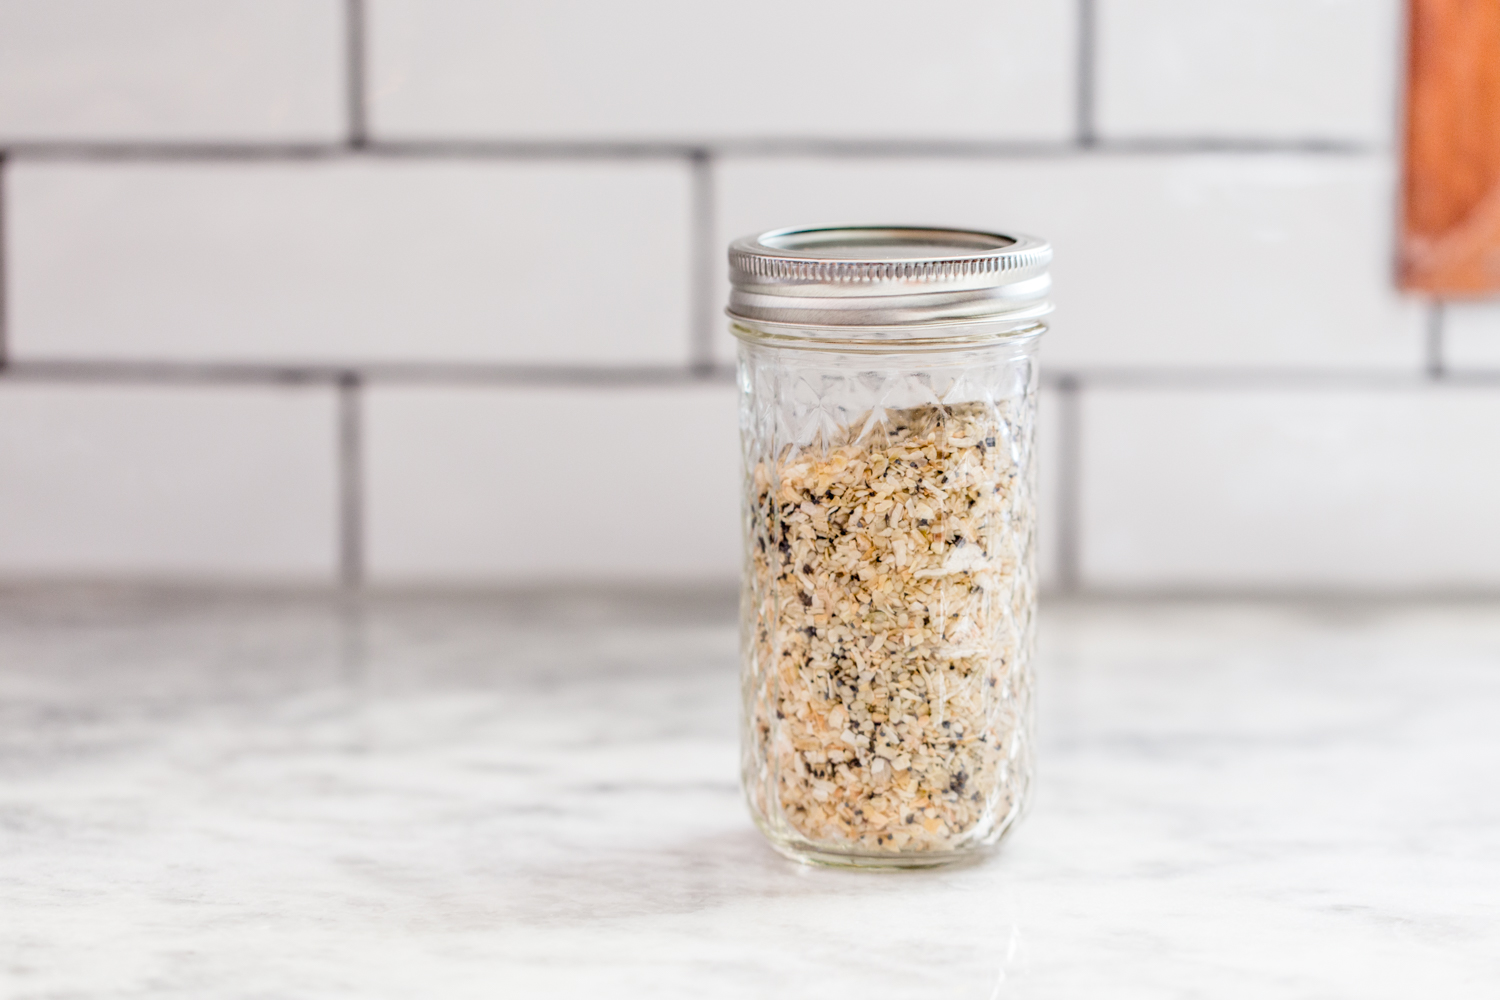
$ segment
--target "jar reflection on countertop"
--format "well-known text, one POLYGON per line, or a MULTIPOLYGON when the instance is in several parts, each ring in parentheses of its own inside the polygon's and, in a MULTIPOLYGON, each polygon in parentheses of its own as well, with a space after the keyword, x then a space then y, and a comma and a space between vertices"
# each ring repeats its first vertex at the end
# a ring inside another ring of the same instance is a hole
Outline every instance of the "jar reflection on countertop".
POLYGON ((1022 814, 1032 779, 1032 654, 1036 603, 1034 435, 1038 344, 1049 308, 1051 247, 1034 237, 926 228, 777 229, 730 245, 731 329, 738 339, 745 556, 742 595, 742 779, 755 822, 780 852, 798 860, 853 866, 920 867, 954 862, 995 844, 1022 814))

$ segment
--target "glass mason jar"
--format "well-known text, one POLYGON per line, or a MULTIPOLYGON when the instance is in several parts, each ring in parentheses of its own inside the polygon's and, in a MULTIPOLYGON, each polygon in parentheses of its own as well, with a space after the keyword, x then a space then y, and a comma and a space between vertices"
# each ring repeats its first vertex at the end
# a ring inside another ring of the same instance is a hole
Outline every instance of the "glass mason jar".
POLYGON ((780 852, 799 861, 870 867, 926 867, 957 861, 995 844, 1023 812, 1032 778, 1032 657, 1036 600, 1034 434, 1038 343, 1049 308, 1051 247, 1034 237, 936 229, 852 227, 778 230, 735 241, 730 247, 731 329, 740 342, 738 368, 743 463, 742 780, 755 822, 780 852))

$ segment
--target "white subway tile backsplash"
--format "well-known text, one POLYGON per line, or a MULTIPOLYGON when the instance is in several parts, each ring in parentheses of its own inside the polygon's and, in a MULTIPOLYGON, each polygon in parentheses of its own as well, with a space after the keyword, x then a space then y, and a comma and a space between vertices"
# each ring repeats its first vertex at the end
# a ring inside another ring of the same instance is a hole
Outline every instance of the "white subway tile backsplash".
POLYGON ((739 455, 736 390, 727 385, 544 388, 376 387, 364 401, 369 573, 373 582, 689 578, 737 579, 739 564, 739 455))
MULTIPOLYGON (((1385 157, 1278 155, 1119 155, 997 159, 733 158, 724 161, 717 176, 719 245, 746 233, 784 225, 907 222, 1030 232, 1050 239, 1055 249, 1055 325, 1042 351, 1045 365, 1419 370, 1423 351, 1421 305, 1396 294, 1391 276, 1394 170, 1385 157)), ((731 338, 724 332, 717 341, 722 358, 731 356, 731 338)), ((718 298, 728 296, 721 263, 718 298)))
POLYGON ((1304 140, 1387 144, 1394 130, 1402 6, 1394 0, 1097 0, 1096 114, 1098 134, 1107 139, 1162 138, 1304 140))
MULTIPOLYGON (((1394 135, 1403 6, 1396 0, 1095 0, 1091 110, 1101 147, 1067 149, 1080 125, 1079 0, 967 0, 921 7, 884 0, 770 0, 753 9, 667 0, 523 4, 465 0, 0 0, 0 144, 21 147, 3 163, 5 350, 16 371, 0 373, 0 579, 67 577, 335 581, 344 501, 364 512, 364 554, 373 583, 736 577, 740 547, 735 389, 685 379, 695 345, 693 264, 702 227, 713 225, 714 315, 728 294, 722 249, 731 237, 780 225, 903 222, 1034 232, 1053 241, 1056 310, 1042 363, 1081 376, 1081 396, 1043 389, 1038 417, 1041 582, 1116 590, 1210 588, 1401 590, 1500 587, 1500 394, 1481 378, 1423 385, 1427 307, 1393 291, 1394 135), (285 365, 450 364, 457 378, 363 389, 363 480, 341 497, 336 393, 330 387, 35 382, 43 361, 285 365), (342 144, 363 97, 373 150, 100 156, 27 144, 342 144), (563 154, 569 142, 711 145, 711 215, 698 217, 688 152, 563 154), (1142 152, 1152 141, 1202 147, 1287 143, 1364 146, 1369 152, 1142 152), (465 384, 464 365, 554 366, 546 384, 465 384), (349 16, 364 11, 367 91, 351 95, 349 16), (614 384, 599 368, 677 367, 682 383, 614 384), (869 143, 867 155, 793 155, 796 143, 869 143), (555 155, 507 154, 507 142, 559 143, 555 155), (1275 389, 1296 370, 1350 375, 1275 389)), ((1456 375, 1500 372, 1500 305, 1456 301, 1445 305, 1441 360, 1456 375)), ((714 359, 732 364, 734 343, 716 320, 714 359)))
POLYGON ((498 3, 485 0, 369 0, 372 131, 382 138, 446 138, 700 140, 766 136, 820 139, 938 138, 978 140, 1059 140, 1071 137, 1074 126, 1076 0, 961 0, 920 7, 888 0, 767 0, 752 6, 672 0, 498 3))
POLYGON ((1455 372, 1475 371, 1500 372, 1500 301, 1453 301, 1443 307, 1443 358, 1445 366, 1455 372))
POLYGON ((345 40, 342 0, 29 0, 0 0, 0 141, 164 142, 335 141, 346 133, 345 40))
POLYGON ((10 169, 7 186, 11 357, 197 361, 329 362, 368 361, 558 363, 610 365, 686 363, 689 347, 689 189, 687 167, 679 162, 475 162, 335 159, 300 162, 85 163, 19 162, 10 169))
POLYGON ((1088 389, 1083 398, 1082 463, 1082 567, 1085 584, 1109 588, 1163 587, 1328 588, 1389 591, 1498 586, 1500 578, 1500 396, 1473 389, 1426 387, 1379 390, 1329 389, 1088 389))
POLYGON ((62 385, 0 381, 0 578, 206 578, 333 582, 336 553, 336 423, 333 393, 325 388, 62 385))

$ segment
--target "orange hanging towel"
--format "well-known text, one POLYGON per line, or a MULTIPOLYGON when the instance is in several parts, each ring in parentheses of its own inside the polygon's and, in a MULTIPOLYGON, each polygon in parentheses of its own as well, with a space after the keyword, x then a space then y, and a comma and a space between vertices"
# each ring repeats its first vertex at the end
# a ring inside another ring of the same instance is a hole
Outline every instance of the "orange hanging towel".
POLYGON ((1403 221, 1399 279, 1404 289, 1444 296, 1468 296, 1500 291, 1500 0, 1410 0, 1403 221))

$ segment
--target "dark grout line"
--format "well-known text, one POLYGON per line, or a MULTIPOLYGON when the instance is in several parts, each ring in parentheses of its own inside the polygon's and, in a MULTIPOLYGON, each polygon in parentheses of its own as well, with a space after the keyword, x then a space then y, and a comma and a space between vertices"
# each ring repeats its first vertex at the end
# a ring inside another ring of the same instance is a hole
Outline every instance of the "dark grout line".
MULTIPOLYGON (((1227 368, 1059 368, 1055 366, 1043 374, 1043 382, 1057 387, 1063 380, 1074 380, 1087 387, 1131 389, 1239 389, 1252 390, 1275 389, 1331 389, 1399 390, 1430 387, 1433 382, 1427 373, 1407 370, 1321 370, 1317 369, 1227 368)), ((1444 385, 1500 386, 1500 371, 1444 374, 1444 385)))
POLYGON ((601 387, 618 386, 683 386, 709 382, 733 382, 734 372, 731 367, 715 366, 697 369, 678 366, 660 366, 602 367, 562 365, 446 364, 379 364, 356 366, 352 369, 367 383, 414 384, 467 384, 509 386, 601 387))
POLYGON ((635 366, 619 368, 564 365, 447 364, 379 364, 356 367, 367 382, 396 383, 526 385, 549 386, 662 386, 689 385, 704 382, 733 382, 733 368, 720 366, 697 369, 674 366, 635 366))
MULTIPOLYGON (((0 374, 9 380, 69 383, 222 384, 338 385, 347 378, 356 378, 361 385, 396 384, 583 387, 636 386, 686 386, 708 383, 733 383, 734 367, 728 364, 605 367, 601 366, 446 362, 395 362, 306 364, 40 359, 23 361, 10 360, 0 374)), ((1423 371, 1338 370, 1251 368, 1099 368, 1054 366, 1043 370, 1042 384, 1061 391, 1068 386, 1093 388, 1190 390, 1221 389, 1253 391, 1271 389, 1309 390, 1334 388, 1397 391, 1434 387, 1430 374, 1423 371)), ((1500 371, 1443 372, 1441 386, 1500 388, 1500 371)))
POLYGON ((296 162, 300 160, 340 159, 354 152, 343 142, 274 142, 268 145, 252 142, 113 142, 16 142, 0 149, 0 155, 19 160, 39 160, 43 162, 166 163, 189 162, 296 162))
POLYGON ((1213 153, 1256 155, 1292 154, 1326 156, 1361 156, 1389 153, 1389 146, 1384 144, 1313 138, 1273 139, 1249 137, 1205 137, 1189 138, 1150 136, 1134 136, 1094 140, 1087 150, 1100 155, 1155 155, 1213 153))
POLYGON ((19 160, 77 162, 172 162, 219 161, 270 162, 316 160, 346 157, 354 153, 347 144, 319 142, 262 144, 225 142, 143 143, 104 143, 49 142, 45 143, 15 143, 0 149, 0 154, 19 160))
POLYGON ((9 306, 8 297, 10 257, 8 251, 7 175, 8 159, 0 153, 0 373, 4 372, 8 366, 9 358, 9 306))
POLYGON ((338 380, 338 429, 337 433, 338 503, 337 515, 339 581, 344 588, 353 589, 360 587, 364 580, 364 492, 362 402, 361 381, 357 375, 348 372, 338 380))
POLYGON ((1097 145, 1096 116, 1097 10, 1095 0, 1078 0, 1077 10, 1076 89, 1076 133, 1078 145, 1089 148, 1097 145))
POLYGON ((492 159, 561 158, 711 158, 735 157, 752 158, 787 157, 865 158, 1047 159, 1110 155, 1157 155, 1209 153, 1347 155, 1362 155, 1383 151, 1383 147, 1333 140, 1305 139, 1299 140, 1211 137, 1180 138, 1148 136, 1118 140, 1094 140, 1085 145, 1075 141, 999 141, 920 139, 825 139, 809 137, 762 137, 694 142, 623 142, 603 140, 548 141, 418 140, 375 140, 360 152, 375 156, 492 159))
POLYGON ((711 373, 714 368, 715 292, 714 265, 718 258, 714 244, 716 237, 713 157, 706 151, 701 151, 692 159, 690 224, 691 228, 690 247, 690 321, 691 327, 690 364, 694 373, 711 373))
POLYGON ((1280 587, 1199 582, 1162 585, 1154 584, 1137 586, 1093 585, 1069 594, 1053 589, 1042 589, 1041 596, 1044 606, 1049 599, 1074 605, 1125 606, 1215 605, 1229 603, 1243 603, 1289 606, 1302 611, 1314 610, 1327 612, 1368 611, 1418 605, 1474 604, 1488 606, 1500 600, 1500 588, 1483 585, 1443 585, 1382 588, 1343 584, 1316 586, 1295 583, 1280 587))
POLYGON ((412 140, 384 139, 371 142, 361 152, 371 156, 420 159, 527 160, 547 159, 614 160, 666 159, 692 161, 705 154, 707 147, 701 144, 670 142, 633 142, 617 140, 524 140, 434 139, 412 140))
POLYGON ((273 365, 248 363, 37 360, 12 364, 3 375, 16 380, 83 383, 210 384, 310 384, 339 385, 351 377, 361 384, 410 384, 524 386, 678 386, 733 382, 733 368, 724 365, 695 369, 679 366, 639 366, 612 368, 568 365, 514 365, 483 363, 388 363, 321 365, 273 365))
POLYGON ((10 363, 3 374, 8 378, 23 381, 74 383, 215 384, 253 384, 276 385, 335 384, 349 369, 319 366, 272 365, 248 363, 194 363, 102 360, 36 360, 10 363))
POLYGON ((356 141, 263 144, 226 142, 139 143, 80 143, 72 142, 18 143, 0 148, 0 154, 40 161, 86 162, 279 161, 372 158, 494 161, 517 160, 592 160, 689 159, 703 147, 684 144, 610 142, 539 142, 448 140, 371 140, 365 135, 356 141))
POLYGON ((1441 300, 1434 300, 1427 304, 1427 321, 1425 333, 1425 366, 1427 377, 1434 380, 1442 379, 1446 376, 1445 353, 1445 339, 1446 303, 1441 300))
POLYGON ((891 158, 930 157, 985 158, 1043 158, 1076 156, 1080 152, 1072 141, 1019 141, 857 138, 853 139, 824 139, 808 137, 757 137, 708 143, 707 148, 715 156, 754 158, 766 157, 891 158))
POLYGON ((364 0, 345 0, 346 35, 345 44, 346 77, 345 81, 348 123, 349 144, 356 149, 365 147, 368 141, 366 55, 366 12, 364 0))
POLYGON ((1057 495, 1052 513, 1057 519, 1056 543, 1058 548, 1057 559, 1058 591, 1065 594, 1077 593, 1081 587, 1081 478, 1082 466, 1081 443, 1081 387, 1077 380, 1065 375, 1055 382, 1057 404, 1059 408, 1058 418, 1054 425, 1059 436, 1055 454, 1059 466, 1057 476, 1057 495))
POLYGON ((1184 138, 1148 137, 1070 142, 996 142, 924 140, 826 140, 799 138, 763 138, 698 143, 676 142, 628 142, 609 140, 534 141, 482 140, 374 140, 352 133, 350 142, 261 144, 213 142, 155 143, 18 143, 0 148, 0 156, 39 161, 163 162, 196 161, 294 161, 366 157, 492 161, 521 160, 609 160, 788 157, 859 158, 1054 159, 1106 156, 1192 155, 1197 154, 1360 156, 1389 152, 1386 146, 1326 140, 1273 140, 1249 138, 1184 138))

